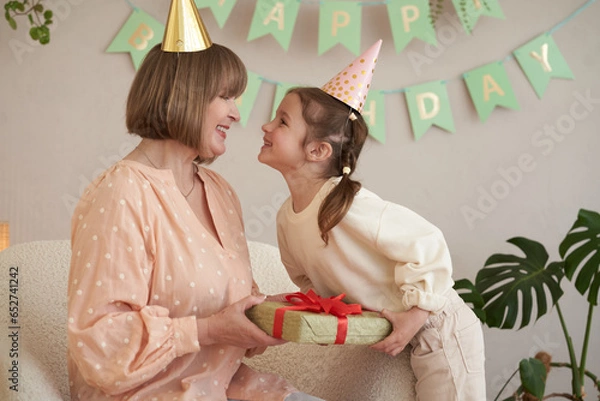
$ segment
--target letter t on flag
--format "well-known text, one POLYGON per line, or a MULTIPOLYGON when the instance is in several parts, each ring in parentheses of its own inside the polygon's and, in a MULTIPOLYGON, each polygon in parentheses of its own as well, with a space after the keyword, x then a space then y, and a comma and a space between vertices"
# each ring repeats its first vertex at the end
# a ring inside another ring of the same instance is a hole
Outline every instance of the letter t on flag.
POLYGON ((541 99, 552 77, 570 79, 574 79, 574 76, 552 37, 548 34, 543 34, 514 51, 514 54, 521 67, 535 91, 538 97, 541 99))
POLYGON ((446 84, 444 81, 437 81, 414 86, 406 89, 405 94, 415 140, 419 140, 428 129, 434 124, 447 131, 453 133, 455 129, 446 84))
POLYGON ((107 49, 106 53, 117 52, 130 52, 134 65, 135 70, 137 70, 146 54, 157 44, 163 41, 164 30, 164 26, 142 10, 135 9, 120 30, 107 49))

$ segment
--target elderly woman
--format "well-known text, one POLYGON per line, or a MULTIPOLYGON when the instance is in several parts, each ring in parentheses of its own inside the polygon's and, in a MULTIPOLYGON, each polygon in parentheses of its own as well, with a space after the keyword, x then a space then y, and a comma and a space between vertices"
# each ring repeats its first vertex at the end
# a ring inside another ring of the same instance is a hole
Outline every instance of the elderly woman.
POLYGON ((84 192, 72 218, 72 254, 68 300, 69 374, 72 400, 253 400, 316 399, 297 391, 282 378, 253 371, 242 363, 244 356, 284 342, 267 335, 246 318, 244 310, 264 300, 254 285, 239 200, 230 185, 219 175, 204 166, 225 152, 225 140, 229 129, 240 117, 234 101, 245 90, 247 75, 243 62, 228 48, 209 42, 204 50, 189 52, 168 52, 157 45, 148 53, 133 82, 127 104, 126 122, 129 132, 143 138, 137 148, 98 177, 84 192))

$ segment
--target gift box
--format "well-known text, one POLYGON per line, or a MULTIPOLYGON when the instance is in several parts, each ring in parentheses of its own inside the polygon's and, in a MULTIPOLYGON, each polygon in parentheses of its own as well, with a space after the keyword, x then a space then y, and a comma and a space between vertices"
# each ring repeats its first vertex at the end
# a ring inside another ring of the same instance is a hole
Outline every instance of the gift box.
POLYGON ((307 294, 297 293, 288 295, 288 302, 272 302, 266 301, 247 310, 246 314, 248 318, 269 335, 289 341, 299 343, 328 344, 356 344, 369 345, 381 341, 391 333, 392 329, 391 323, 376 312, 362 310, 361 306, 356 304, 346 304, 341 301, 343 294, 337 297, 325 298, 319 297, 310 290, 307 294))

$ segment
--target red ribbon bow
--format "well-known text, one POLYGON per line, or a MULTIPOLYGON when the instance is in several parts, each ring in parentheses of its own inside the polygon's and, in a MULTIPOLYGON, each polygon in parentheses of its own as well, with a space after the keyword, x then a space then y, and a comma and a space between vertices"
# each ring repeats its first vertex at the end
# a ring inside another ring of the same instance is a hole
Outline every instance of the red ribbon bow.
POLYGON ((302 311, 330 314, 338 317, 338 325, 335 344, 343 344, 346 338, 348 327, 347 315, 362 313, 362 308, 360 304, 347 304, 342 301, 346 294, 341 294, 335 297, 323 298, 319 296, 311 289, 306 294, 299 292, 286 295, 286 300, 294 305, 283 307, 276 309, 273 328, 273 337, 281 338, 283 330, 284 313, 289 310, 302 311))

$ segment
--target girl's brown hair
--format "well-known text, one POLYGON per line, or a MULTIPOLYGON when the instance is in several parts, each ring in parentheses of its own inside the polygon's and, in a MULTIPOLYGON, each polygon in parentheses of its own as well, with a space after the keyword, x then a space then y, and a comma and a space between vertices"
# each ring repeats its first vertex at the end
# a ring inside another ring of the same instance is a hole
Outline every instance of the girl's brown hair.
POLYGON ((133 81, 127 101, 126 114, 126 124, 128 131, 143 138, 158 139, 174 139, 187 146, 198 150, 201 157, 200 162, 211 162, 214 158, 209 157, 202 159, 205 138, 201 136, 203 125, 204 113, 209 103, 218 96, 238 97, 244 92, 247 82, 247 72, 244 64, 234 52, 223 46, 214 43, 207 49, 199 52, 183 53, 162 52, 160 43, 148 52, 133 81))
POLYGON ((299 87, 290 89, 287 93, 295 93, 300 97, 303 118, 308 128, 308 132, 305 144, 315 140, 328 142, 333 150, 328 167, 324 173, 324 178, 342 175, 340 182, 326 197, 320 207, 318 214, 318 223, 323 241, 327 244, 329 237, 329 231, 341 221, 348 211, 356 194, 361 187, 360 182, 350 179, 351 174, 355 171, 359 156, 368 134, 368 127, 360 114, 345 104, 316 87, 299 87), (341 174, 344 167, 350 168, 350 174, 341 174), (350 119, 350 114, 354 113, 355 119, 350 119))

